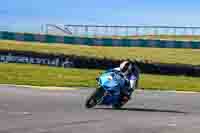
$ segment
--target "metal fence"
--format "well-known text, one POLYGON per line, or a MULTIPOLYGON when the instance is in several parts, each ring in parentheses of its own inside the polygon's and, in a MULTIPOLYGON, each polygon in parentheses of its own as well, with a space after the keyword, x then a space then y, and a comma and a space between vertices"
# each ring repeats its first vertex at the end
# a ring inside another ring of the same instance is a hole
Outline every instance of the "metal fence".
POLYGON ((148 39, 153 37, 160 38, 166 38, 170 36, 173 37, 182 37, 180 36, 190 39, 191 37, 195 37, 197 38, 192 38, 193 40, 195 39, 200 40, 200 27, 181 27, 161 26, 115 26, 87 25, 58 25, 48 24, 44 27, 46 27, 46 33, 49 34, 58 34, 64 35, 83 36, 91 36, 116 37, 133 37, 143 36, 145 39, 145 37, 148 39), (198 37, 199 35, 199 39, 198 37))

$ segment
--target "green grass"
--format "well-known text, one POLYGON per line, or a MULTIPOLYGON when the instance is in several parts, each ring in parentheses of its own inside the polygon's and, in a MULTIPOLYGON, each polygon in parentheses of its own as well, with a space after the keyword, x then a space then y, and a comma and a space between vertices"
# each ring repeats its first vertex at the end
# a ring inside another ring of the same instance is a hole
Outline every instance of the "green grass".
MULTIPOLYGON (((0 63, 0 84, 12 84, 23 85, 44 86, 53 86, 64 87, 62 86, 72 87, 76 86, 81 87, 95 87, 96 83, 95 79, 99 74, 99 73, 103 71, 99 70, 78 69, 74 69, 68 68, 69 69, 51 67, 35 65, 21 64, 4 64, 0 63)), ((199 85, 200 78, 187 77, 181 76, 166 76, 156 75, 142 74, 139 88, 149 89, 170 90, 175 90, 196 91, 200 91, 200 83, 199 85)))
POLYGON ((105 58, 120 59, 125 59, 130 58, 128 59, 148 60, 153 62, 170 63, 176 63, 185 64, 200 65, 200 49, 184 49, 162 48, 152 48, 130 47, 99 47, 95 46, 91 47, 92 46, 75 45, 71 45, 55 44, 26 42, 14 41, 10 41, 0 40, 0 50, 15 50, 34 51, 44 53, 60 53, 68 55, 71 54, 77 55, 94 57, 98 58, 102 58, 107 57, 105 58))

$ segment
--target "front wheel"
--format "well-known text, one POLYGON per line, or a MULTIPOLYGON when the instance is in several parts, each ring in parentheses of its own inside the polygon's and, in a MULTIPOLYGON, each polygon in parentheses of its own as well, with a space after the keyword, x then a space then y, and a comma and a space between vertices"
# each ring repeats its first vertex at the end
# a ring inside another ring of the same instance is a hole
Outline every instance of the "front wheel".
POLYGON ((91 108, 95 107, 98 103, 98 101, 102 98, 103 94, 103 91, 102 90, 104 89, 98 88, 87 98, 85 105, 86 108, 91 108))
POLYGON ((94 99, 91 95, 86 101, 85 107, 88 108, 92 108, 97 105, 97 101, 95 99, 95 97, 94 99))

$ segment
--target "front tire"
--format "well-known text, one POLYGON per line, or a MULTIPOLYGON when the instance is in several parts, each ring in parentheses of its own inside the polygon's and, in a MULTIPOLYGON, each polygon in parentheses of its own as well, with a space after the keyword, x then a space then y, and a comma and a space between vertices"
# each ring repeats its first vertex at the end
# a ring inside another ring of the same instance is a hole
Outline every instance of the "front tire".
POLYGON ((87 99, 85 105, 86 108, 91 108, 95 107, 98 103, 98 101, 101 97, 102 98, 103 95, 102 90, 101 88, 97 88, 87 99))
POLYGON ((94 99, 91 95, 86 101, 85 107, 88 108, 92 108, 97 105, 97 103, 95 99, 95 97, 94 99))

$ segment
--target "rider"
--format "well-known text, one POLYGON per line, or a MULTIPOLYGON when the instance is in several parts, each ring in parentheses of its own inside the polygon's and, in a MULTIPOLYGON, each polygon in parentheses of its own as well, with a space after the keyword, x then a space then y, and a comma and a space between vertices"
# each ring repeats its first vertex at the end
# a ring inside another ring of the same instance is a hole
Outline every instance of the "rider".
POLYGON ((130 98, 130 92, 133 92, 138 86, 139 75, 140 71, 139 73, 139 68, 136 66, 134 62, 128 61, 124 61, 119 65, 121 66, 113 69, 116 70, 121 71, 126 79, 127 83, 127 87, 123 88, 121 91, 122 96, 123 100, 128 101, 130 98))

